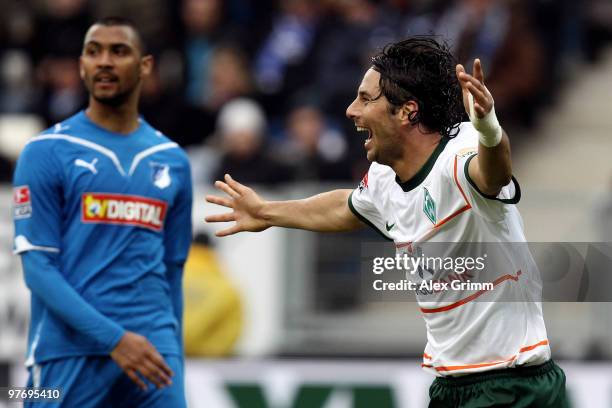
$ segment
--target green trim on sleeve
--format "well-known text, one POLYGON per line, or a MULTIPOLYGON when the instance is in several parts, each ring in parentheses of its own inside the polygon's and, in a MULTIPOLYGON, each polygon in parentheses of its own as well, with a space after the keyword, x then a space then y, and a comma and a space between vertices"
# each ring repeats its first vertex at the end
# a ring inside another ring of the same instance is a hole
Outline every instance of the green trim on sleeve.
POLYGON ((361 221, 365 224, 369 226, 379 233, 385 240, 389 241, 393 241, 392 239, 387 236, 371 222, 357 211, 352 202, 352 196, 354 192, 353 190, 350 195, 348 199, 348 205, 352 213, 361 221))
POLYGON ((464 172, 467 180, 474 190, 480 194, 483 197, 487 199, 500 201, 505 204, 516 204, 520 201, 521 197, 521 191, 520 186, 518 182, 514 176, 512 176, 512 181, 515 186, 515 194, 513 198, 507 199, 501 199, 495 196, 489 195, 482 192, 470 176, 468 170, 470 161, 477 156, 477 152, 468 158, 465 163, 464 168, 464 172))

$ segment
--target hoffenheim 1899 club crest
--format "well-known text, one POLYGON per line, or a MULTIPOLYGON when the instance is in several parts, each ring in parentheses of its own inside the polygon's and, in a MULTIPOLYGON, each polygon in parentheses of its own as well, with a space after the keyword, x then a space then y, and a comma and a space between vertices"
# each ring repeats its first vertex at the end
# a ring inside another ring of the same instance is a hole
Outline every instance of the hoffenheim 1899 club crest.
POLYGON ((152 172, 152 177, 154 185, 159 188, 163 189, 171 185, 171 181, 170 172, 170 168, 168 164, 164 164, 156 163, 151 162, 152 172))

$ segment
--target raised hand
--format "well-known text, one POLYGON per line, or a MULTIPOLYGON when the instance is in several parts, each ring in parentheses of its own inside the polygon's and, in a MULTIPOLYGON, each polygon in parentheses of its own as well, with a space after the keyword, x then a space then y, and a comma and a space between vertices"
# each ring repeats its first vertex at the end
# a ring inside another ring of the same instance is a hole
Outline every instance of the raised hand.
POLYGON ((135 333, 127 331, 123 336, 111 353, 111 358, 115 361, 134 383, 138 385, 141 389, 146 390, 147 386, 140 376, 144 377, 160 388, 172 384, 170 377, 174 374, 173 373, 155 347, 144 337, 135 333))
POLYGON ((260 198, 254 190, 233 180, 229 174, 225 174, 225 181, 216 181, 214 185, 218 189, 226 193, 228 195, 223 197, 212 195, 206 195, 206 201, 232 209, 234 211, 221 214, 211 215, 205 218, 205 222, 236 222, 232 226, 223 230, 217 232, 215 236, 222 237, 245 231, 258 232, 267 229, 270 225, 263 216, 262 211, 266 202, 260 198))
POLYGON ((492 110, 494 103, 492 95, 484 84, 484 75, 480 59, 475 59, 473 65, 473 75, 468 74, 463 66, 459 63, 456 67, 456 74, 460 84, 462 91, 464 106, 471 120, 475 119, 474 117, 481 119, 492 110), (470 105, 470 94, 473 99, 473 111, 470 105))

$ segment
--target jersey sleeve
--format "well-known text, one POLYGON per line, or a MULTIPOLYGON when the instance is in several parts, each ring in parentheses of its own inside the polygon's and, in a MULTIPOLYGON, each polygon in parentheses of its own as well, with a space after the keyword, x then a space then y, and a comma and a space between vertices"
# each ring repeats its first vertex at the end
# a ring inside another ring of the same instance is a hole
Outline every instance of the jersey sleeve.
POLYGON ((353 214, 364 223, 378 232, 385 240, 391 240, 393 239, 383 232, 385 229, 385 222, 380 212, 374 203, 373 198, 376 194, 374 185, 370 186, 370 183, 376 183, 377 172, 372 165, 356 189, 351 194, 348 199, 348 205, 353 214))
POLYGON ((169 211, 164 229, 164 261, 182 265, 185 263, 192 240, 192 181, 190 168, 186 156, 184 156, 185 164, 182 170, 181 185, 176 197, 169 211))
POLYGON ((166 274, 170 290, 170 294, 175 317, 179 326, 178 334, 179 338, 179 343, 182 347, 183 288, 182 283, 184 264, 187 258, 192 239, 192 181, 189 163, 185 156, 185 165, 183 169, 184 177, 181 178, 181 186, 172 207, 169 212, 164 230, 164 262, 166 269, 166 274))
POLYGON ((13 214, 15 229, 14 251, 18 254, 31 250, 35 250, 58 253, 61 249, 62 183, 63 179, 63 171, 52 150, 50 142, 38 142, 27 144, 17 162, 13 182, 13 214))
POLYGON ((482 192, 470 176, 468 171, 470 162, 477 157, 478 145, 478 139, 476 131, 470 123, 462 123, 462 130, 464 134, 460 143, 457 143, 451 152, 448 167, 450 176, 458 183, 472 207, 478 214, 490 221, 495 222, 504 218, 507 205, 516 204, 520 201, 521 195, 520 185, 514 176, 508 184, 501 189, 500 193, 496 196, 488 195, 482 192))
POLYGON ((76 330, 96 340, 110 353, 124 333, 124 329, 112 320, 101 314, 81 298, 79 294, 65 280, 59 269, 59 254, 61 250, 61 237, 63 182, 63 171, 57 160, 51 144, 47 142, 38 142, 28 144, 18 159, 14 179, 13 207, 15 224, 15 253, 21 255, 25 281, 28 288, 42 300, 47 308, 76 330))
POLYGON ((126 331, 121 326, 95 309, 80 296, 73 287, 68 284, 58 269, 58 254, 41 251, 26 251, 21 254, 25 282, 28 288, 43 302, 47 309, 59 317, 64 322, 79 332, 95 340, 109 353, 114 349, 126 331))

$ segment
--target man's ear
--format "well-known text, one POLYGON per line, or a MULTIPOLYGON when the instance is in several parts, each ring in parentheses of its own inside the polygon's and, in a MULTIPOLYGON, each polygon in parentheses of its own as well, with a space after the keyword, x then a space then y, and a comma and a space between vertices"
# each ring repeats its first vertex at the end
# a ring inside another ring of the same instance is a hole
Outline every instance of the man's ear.
POLYGON ((141 75, 143 76, 147 76, 151 74, 153 68, 154 60, 153 56, 151 55, 146 55, 142 57, 141 62, 141 75))
POLYGON ((79 74, 82 81, 86 80, 85 79, 85 71, 82 60, 82 57, 79 57, 79 74))
POLYGON ((419 107, 417 103, 413 100, 409 100, 403 104, 399 110, 398 115, 399 113, 399 118, 403 124, 407 125, 410 124, 416 124, 418 121, 418 113, 419 107))

